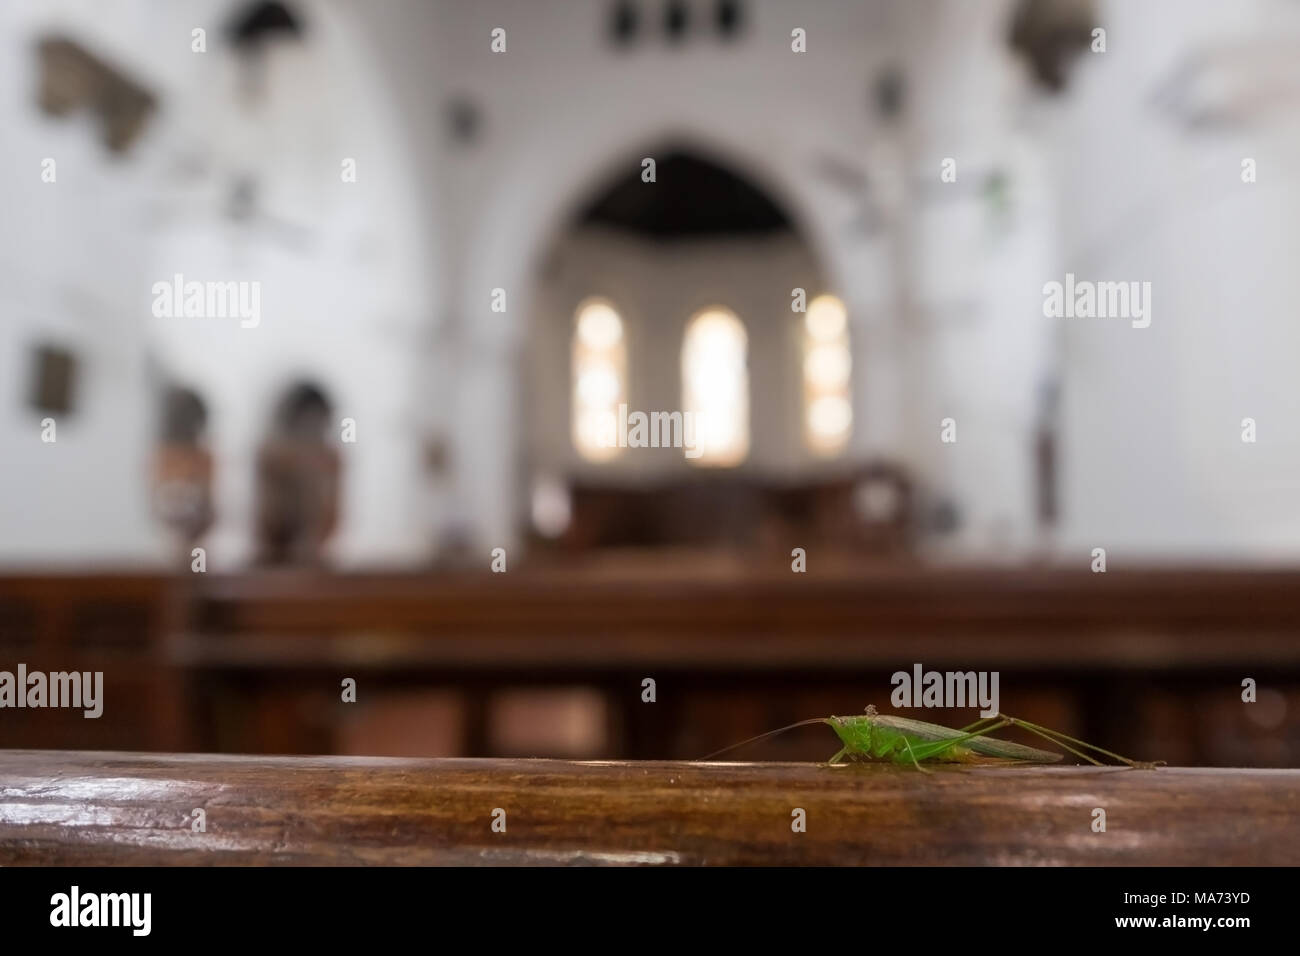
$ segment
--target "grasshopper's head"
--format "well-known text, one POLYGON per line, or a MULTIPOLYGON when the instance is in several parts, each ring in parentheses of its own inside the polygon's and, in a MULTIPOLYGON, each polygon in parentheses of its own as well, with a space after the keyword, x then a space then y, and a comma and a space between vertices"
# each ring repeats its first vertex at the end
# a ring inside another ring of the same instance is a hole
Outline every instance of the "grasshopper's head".
POLYGON ((833 716, 828 718, 827 722, 847 748, 852 752, 864 752, 870 750, 872 726, 869 715, 847 717, 833 716))

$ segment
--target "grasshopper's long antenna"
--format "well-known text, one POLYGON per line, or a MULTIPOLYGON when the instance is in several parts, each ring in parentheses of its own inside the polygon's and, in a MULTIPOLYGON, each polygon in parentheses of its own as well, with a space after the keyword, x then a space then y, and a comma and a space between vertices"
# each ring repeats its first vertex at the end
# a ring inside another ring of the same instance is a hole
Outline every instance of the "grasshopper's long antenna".
POLYGON ((786 732, 793 729, 817 723, 826 723, 828 719, 819 717, 801 721, 754 736, 730 745, 699 759, 701 761, 706 761, 723 754, 760 740, 786 732))

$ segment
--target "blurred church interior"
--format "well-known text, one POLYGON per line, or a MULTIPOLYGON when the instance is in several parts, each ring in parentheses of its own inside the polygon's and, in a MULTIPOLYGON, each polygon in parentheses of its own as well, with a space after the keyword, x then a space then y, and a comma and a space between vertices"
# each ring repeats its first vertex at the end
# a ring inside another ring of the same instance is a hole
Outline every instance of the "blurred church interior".
MULTIPOLYGON (((799 718, 888 706, 891 673, 914 667, 999 671, 1003 709, 1145 758, 1185 764, 1292 766, 1300 754, 1300 379, 1300 270, 1300 5, 1288 0, 575 0, 282 0, 20 0, 0 6, 0 196, 0 665, 104 671, 104 717, 24 710, 0 713, 0 747, 343 754, 691 758, 799 718), (1044 316, 1044 285, 1066 277, 1151 282, 1150 322, 1044 316), (173 281, 257 286, 258 315, 174 313, 156 304, 173 281), (629 411, 699 414, 695 452, 605 439, 629 411)), ((823 759, 835 748, 811 729, 752 748, 757 758, 823 759)), ((968 724, 969 712, 923 717, 968 724)))

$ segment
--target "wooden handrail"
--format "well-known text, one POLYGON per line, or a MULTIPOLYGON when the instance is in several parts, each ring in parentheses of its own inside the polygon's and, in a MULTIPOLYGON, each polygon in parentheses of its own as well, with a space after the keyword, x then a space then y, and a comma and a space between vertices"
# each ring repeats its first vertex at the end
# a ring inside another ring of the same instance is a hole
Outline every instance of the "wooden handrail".
POLYGON ((625 864, 945 864, 1294 865, 1300 863, 1300 770, 1005 768, 938 769, 932 773, 887 766, 508 760, 248 757, 0 750, 0 864, 625 864), (796 809, 805 811, 806 832, 793 832, 796 809), (1098 807, 1106 812, 1106 832, 1093 831, 1098 807), (492 830, 496 810, 504 811, 505 832, 492 830), (204 810, 204 832, 194 831, 195 809, 204 810))

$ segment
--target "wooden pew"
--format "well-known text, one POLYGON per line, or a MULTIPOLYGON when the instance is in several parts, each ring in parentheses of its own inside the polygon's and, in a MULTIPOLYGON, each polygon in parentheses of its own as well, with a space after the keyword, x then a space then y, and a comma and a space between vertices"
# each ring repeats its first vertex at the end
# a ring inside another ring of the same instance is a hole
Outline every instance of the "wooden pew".
MULTIPOLYGON (((887 707, 890 673, 918 662, 928 668, 1000 669, 1004 709, 1142 757, 1191 764, 1271 766, 1300 763, 1300 575, 1293 571, 1131 570, 1101 575, 1082 569, 973 568, 938 569, 893 565, 871 566, 814 553, 808 575, 790 573, 788 558, 682 554, 661 561, 613 554, 587 560, 513 566, 507 574, 462 571, 431 574, 333 575, 290 573, 206 577, 196 585, 191 622, 178 646, 189 673, 202 681, 190 698, 210 712, 238 694, 250 716, 205 720, 228 734, 203 740, 203 749, 280 752, 349 752, 331 727, 341 675, 358 677, 371 695, 440 688, 458 696, 464 711, 459 747, 427 755, 520 756, 555 753, 494 748, 490 729, 494 694, 513 688, 593 687, 608 703, 607 744, 591 756, 689 759, 766 729, 817 714, 860 712, 867 703, 887 707), (1241 679, 1254 677, 1272 702, 1251 712, 1239 702, 1241 679), (639 695, 645 677, 656 679, 660 693, 651 707, 639 695), (1252 720, 1282 710, 1284 726, 1252 720)), ((820 738, 794 736, 771 742, 753 756, 814 759, 828 755, 820 738)), ((931 719, 970 722, 970 714, 930 714, 931 719)), ((353 752, 375 752, 362 740, 353 752)))
MULTIPOLYGON (((597 558, 513 563, 507 575, 451 570, 371 575, 259 571, 236 575, 34 574, 0 576, 0 666, 104 671, 108 709, 99 721, 62 711, 6 711, 0 715, 0 747, 196 750, 260 753, 385 753, 416 756, 578 756, 664 759, 696 757, 760 731, 818 714, 859 712, 868 703, 886 707, 890 673, 918 662, 929 668, 1000 669, 1003 709, 1140 757, 1193 765, 1294 766, 1300 762, 1300 575, 1294 571, 1132 570, 1095 576, 1084 569, 938 569, 901 565, 866 565, 815 551, 808 575, 792 574, 784 555, 678 554, 651 558, 610 552, 597 558), (502 739, 495 729, 506 711, 539 727, 563 721, 535 714, 531 693, 577 702, 597 728, 579 744, 502 739), (1242 705, 1239 685, 1246 676, 1259 682, 1260 704, 1242 705), (343 676, 361 682, 357 705, 339 701, 343 676), (656 704, 642 702, 642 681, 649 676, 659 684, 656 704)), ((817 760, 828 755, 825 737, 808 732, 768 741, 741 756, 817 760)), ((970 713, 927 713, 938 722, 968 723, 970 713)))
POLYGON ((442 864, 1053 865, 1300 865, 1300 771, 1055 768, 938 769, 930 774, 892 766, 826 766, 814 764, 720 764, 290 757, 264 758, 0 750, 0 865, 442 864), (1094 808, 1106 810, 1106 832, 1093 832, 1094 808), (796 807, 805 811, 806 832, 792 829, 796 807), (505 833, 492 830, 497 809, 505 811, 505 833), (204 832, 194 832, 195 808, 204 810, 204 832))
POLYGON ((103 672, 105 712, 99 719, 84 719, 80 711, 0 709, 0 746, 111 748, 173 750, 194 746, 188 734, 188 715, 180 695, 182 684, 167 647, 184 616, 172 577, 163 574, 78 572, 0 574, 0 670, 13 672, 21 661, 29 670, 103 672))

